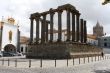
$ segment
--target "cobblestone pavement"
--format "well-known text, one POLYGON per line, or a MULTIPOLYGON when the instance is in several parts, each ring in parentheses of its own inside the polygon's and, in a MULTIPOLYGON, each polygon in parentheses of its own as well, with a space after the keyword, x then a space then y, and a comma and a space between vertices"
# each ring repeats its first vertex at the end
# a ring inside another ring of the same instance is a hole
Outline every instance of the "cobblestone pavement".
POLYGON ((54 68, 56 67, 50 68, 18 68, 10 67, 0 66, 0 73, 110 73, 110 60, 108 59, 109 60, 97 61, 98 62, 84 64, 78 65, 72 67, 68 67, 54 68))

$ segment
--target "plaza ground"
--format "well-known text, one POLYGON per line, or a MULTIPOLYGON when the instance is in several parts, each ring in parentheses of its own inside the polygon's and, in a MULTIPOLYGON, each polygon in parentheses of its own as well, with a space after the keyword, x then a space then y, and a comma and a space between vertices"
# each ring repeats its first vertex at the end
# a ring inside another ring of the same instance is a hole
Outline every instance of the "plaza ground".
MULTIPOLYGON (((72 59, 69 59, 68 62, 68 68, 67 65, 67 60, 57 60, 57 64, 55 68, 54 61, 55 60, 43 60, 43 66, 41 69, 40 64, 40 60, 38 60, 32 59, 32 66, 30 69, 28 65, 29 64, 28 61, 30 60, 26 59, 23 59, 23 56, 21 59, 19 56, 19 61, 17 62, 19 62, 17 67, 15 67, 15 65, 14 60, 18 57, 13 57, 15 58, 9 58, 13 61, 10 61, 10 65, 8 68, 8 64, 6 60, 6 62, 4 62, 4 66, 2 66, 2 62, 0 62, 0 73, 110 73, 110 59, 105 59, 103 60, 102 56, 101 59, 98 60, 98 57, 97 57, 95 62, 95 57, 93 57, 93 62, 92 61, 90 57, 89 60, 89 64, 88 62, 88 58, 85 58, 85 65, 82 57, 81 60, 80 65, 79 63, 79 59, 75 59, 75 64, 73 67, 73 63, 72 59)), ((107 54, 106 55, 110 57, 110 55, 108 51, 110 50, 108 49, 104 49, 105 54, 107 51, 107 54)), ((8 58, 6 57, 5 59, 8 59, 9 57, 8 58)))
POLYGON ((58 68, 60 67, 56 68, 55 67, 49 68, 19 68, 9 67, 3 66, 5 67, 1 66, 0 67, 0 73, 110 73, 110 60, 108 59, 109 60, 98 61, 93 63, 89 63, 80 65, 78 65, 71 67, 62 67, 58 68))

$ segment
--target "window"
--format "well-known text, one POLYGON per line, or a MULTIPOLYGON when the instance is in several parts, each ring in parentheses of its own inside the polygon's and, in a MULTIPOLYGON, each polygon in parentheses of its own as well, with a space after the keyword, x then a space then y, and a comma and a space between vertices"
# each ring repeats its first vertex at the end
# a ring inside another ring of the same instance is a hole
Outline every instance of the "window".
POLYGON ((104 39, 104 41, 107 41, 107 39, 104 39))
POLYGON ((21 47, 21 52, 23 52, 23 47, 21 47))
POLYGON ((9 40, 11 43, 12 39, 12 31, 10 29, 9 34, 9 40))
POLYGON ((107 47, 107 43, 104 43, 104 47, 107 47))

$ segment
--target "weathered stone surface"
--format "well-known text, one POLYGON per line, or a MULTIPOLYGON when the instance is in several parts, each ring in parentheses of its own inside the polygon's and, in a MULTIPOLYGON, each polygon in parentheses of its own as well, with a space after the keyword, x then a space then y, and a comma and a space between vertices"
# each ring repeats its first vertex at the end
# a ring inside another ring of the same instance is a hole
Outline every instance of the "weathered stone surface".
POLYGON ((58 59, 71 58, 70 56, 72 56, 69 54, 74 53, 79 53, 83 52, 81 53, 94 52, 92 53, 97 52, 101 52, 102 50, 101 49, 94 46, 89 45, 85 44, 77 43, 52 43, 54 44, 49 43, 48 44, 44 44, 34 45, 29 45, 28 48, 27 58, 36 58, 51 59, 56 59, 54 58, 58 59))
POLYGON ((38 45, 29 45, 28 47, 28 51, 27 58, 40 58, 53 59, 57 58, 60 59, 66 58, 70 58, 70 52, 68 48, 68 44, 42 44, 38 45))

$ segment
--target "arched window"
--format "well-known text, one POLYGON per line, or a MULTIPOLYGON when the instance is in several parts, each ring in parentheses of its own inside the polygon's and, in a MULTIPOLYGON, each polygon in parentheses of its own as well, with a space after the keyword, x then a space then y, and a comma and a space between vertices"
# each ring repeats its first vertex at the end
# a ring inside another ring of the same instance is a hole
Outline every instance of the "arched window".
POLYGON ((23 52, 23 47, 21 47, 21 52, 23 52))
POLYGON ((9 40, 11 43, 12 39, 12 31, 10 29, 9 34, 9 40))
POLYGON ((104 43, 104 47, 107 47, 107 43, 104 43))
POLYGON ((104 39, 104 41, 107 41, 107 39, 104 39))

